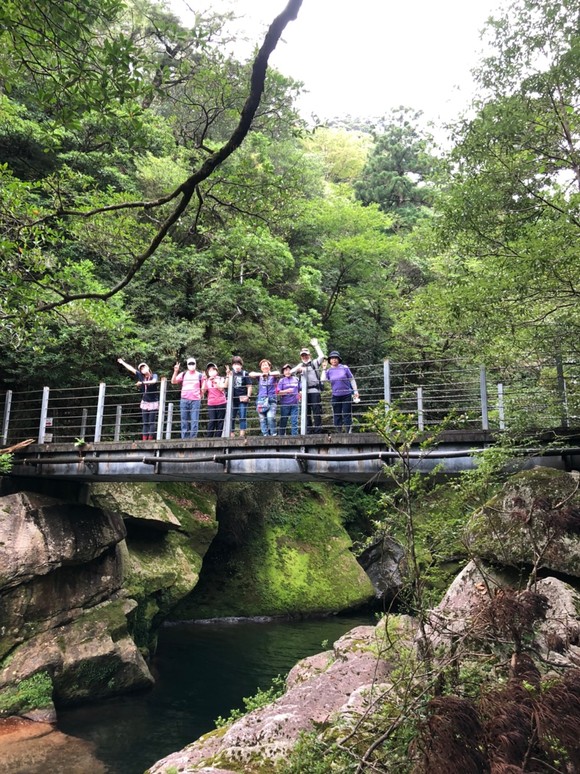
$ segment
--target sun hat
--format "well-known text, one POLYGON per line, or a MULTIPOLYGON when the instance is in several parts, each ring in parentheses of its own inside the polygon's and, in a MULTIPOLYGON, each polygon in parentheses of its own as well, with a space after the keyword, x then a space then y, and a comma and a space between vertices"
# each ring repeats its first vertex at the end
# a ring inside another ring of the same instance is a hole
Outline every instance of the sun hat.
POLYGON ((282 366, 282 371, 286 370, 287 368, 290 369, 292 368, 291 364, 287 363, 282 366))
POLYGON ((148 369, 148 364, 144 362, 143 362, 138 365, 138 370, 141 370, 142 367, 147 367, 148 369))
POLYGON ((300 351, 300 355, 309 355, 311 354, 309 349, 307 347, 303 347, 300 351))
POLYGON ((335 350, 334 350, 329 353, 328 358, 329 360, 333 358, 336 358, 340 361, 338 362, 342 362, 342 359, 339 352, 335 350))
POLYGON ((190 364, 196 365, 196 361, 195 358, 191 357, 190 356, 187 360, 187 364, 189 365, 190 364))
POLYGON ((217 371, 217 366, 215 363, 211 362, 208 362, 206 366, 206 371, 210 369, 211 368, 215 368, 217 371))

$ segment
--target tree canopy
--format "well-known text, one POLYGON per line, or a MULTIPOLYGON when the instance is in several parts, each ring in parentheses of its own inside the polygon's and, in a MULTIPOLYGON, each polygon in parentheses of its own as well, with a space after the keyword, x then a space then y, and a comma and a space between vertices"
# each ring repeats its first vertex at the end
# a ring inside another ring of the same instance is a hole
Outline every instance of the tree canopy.
POLYGON ((424 361, 453 355, 498 364, 554 358, 556 352, 574 360, 578 346, 578 242, 580 166, 577 144, 580 65, 577 29, 579 2, 516 0, 485 28, 493 46, 476 73, 479 91, 468 115, 455 121, 450 151, 437 150, 418 112, 404 107, 375 119, 346 117, 309 129, 294 106, 302 85, 268 67, 268 57, 302 3, 291 0, 274 21, 251 62, 241 61, 228 52, 230 16, 213 13, 198 14, 193 28, 186 27, 167 7, 147 0, 37 1, 29 9, 10 1, 0 9, 0 325, 4 384, 18 382, 21 364, 32 357, 65 383, 92 382, 114 369, 117 354, 158 362, 162 371, 187 352, 220 360, 238 352, 248 359, 291 360, 312 335, 343 352, 351 364, 377 363, 384 357, 424 361))

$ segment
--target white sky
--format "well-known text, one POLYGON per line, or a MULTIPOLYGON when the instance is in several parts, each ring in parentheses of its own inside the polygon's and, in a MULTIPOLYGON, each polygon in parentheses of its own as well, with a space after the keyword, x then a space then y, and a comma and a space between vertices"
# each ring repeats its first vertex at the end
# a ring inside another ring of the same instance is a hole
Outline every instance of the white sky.
MULTIPOLYGON (((363 117, 382 116, 392 108, 402 105, 423 111, 425 120, 437 122, 452 119, 468 104, 472 89, 470 70, 478 61, 482 46, 479 35, 487 17, 499 8, 501 0, 304 0, 298 18, 287 26, 284 36, 269 62, 286 75, 304 82, 307 92, 298 104, 305 119, 315 113, 320 119, 348 115, 363 117)), ((211 6, 214 10, 231 9, 244 18, 240 23, 253 42, 260 44, 266 27, 285 6, 285 0, 213 0, 211 6)), ((211 4, 207 0, 170 0, 171 8, 187 22, 186 7, 203 8, 211 4)))

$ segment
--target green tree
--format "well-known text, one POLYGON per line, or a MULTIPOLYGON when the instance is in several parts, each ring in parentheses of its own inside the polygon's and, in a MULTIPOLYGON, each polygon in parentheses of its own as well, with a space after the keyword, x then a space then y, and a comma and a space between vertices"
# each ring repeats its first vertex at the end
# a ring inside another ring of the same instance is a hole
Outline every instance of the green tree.
MULTIPOLYGON (((136 162, 124 163, 135 154, 164 156, 169 151, 164 124, 145 113, 153 89, 185 92, 189 79, 208 84, 217 79, 223 89, 212 92, 219 103, 234 64, 226 61, 216 75, 215 68, 219 55, 206 56, 208 36, 203 27, 189 32, 190 45, 184 46, 186 31, 178 29, 170 15, 156 15, 157 26, 165 24, 155 46, 153 15, 140 49, 136 42, 142 29, 141 20, 127 33, 121 5, 105 0, 91 13, 85 3, 65 3, 57 13, 52 3, 35 5, 29 21, 10 3, 4 9, 6 51, 2 70, 4 89, 13 95, 12 102, 32 105, 34 95, 42 126, 29 149, 43 157, 42 140, 46 140, 46 173, 37 169, 25 180, 16 174, 27 166, 25 154, 19 171, 6 165, 2 171, 0 213, 3 237, 0 245, 4 291, 0 319, 8 329, 31 330, 45 313, 89 300, 107 301, 128 286, 165 241, 188 233, 197 247, 207 243, 198 225, 206 194, 202 187, 240 146, 257 121, 268 121, 260 106, 264 91, 278 107, 289 104, 285 81, 274 77, 271 85, 266 78, 268 59, 287 23, 297 15, 302 0, 292 0, 272 24, 249 73, 241 68, 237 92, 228 103, 227 120, 206 122, 205 132, 198 126, 172 158, 174 169, 184 168, 182 179, 151 199, 143 197, 134 176, 136 162), (111 56, 126 72, 125 80, 118 75, 115 88, 96 76, 108 61, 111 56), (174 66, 163 66, 162 79, 157 78, 170 33, 178 40, 174 49, 183 54, 174 66), (250 79, 244 98, 240 98, 243 71, 250 79), (70 119, 80 101, 87 104, 76 120, 70 119), (120 150, 112 146, 111 137, 128 140, 120 150), (76 25, 80 27, 80 43, 75 50, 76 25), (99 126, 94 110, 104 117, 105 126, 99 126), (178 74, 172 85, 171 73, 178 74)), ((11 123, 24 135, 23 114, 14 106, 11 123)), ((201 98, 213 90, 200 90, 201 98)))
POLYGON ((492 53, 476 73, 481 92, 475 117, 465 120, 457 127, 456 146, 450 156, 452 183, 440 202, 442 210, 440 254, 433 266, 440 280, 416 300, 419 308, 428 298, 439 314, 431 317, 441 332, 445 329, 481 351, 508 360, 527 352, 545 356, 560 351, 577 357, 580 328, 579 301, 580 258, 577 247, 580 234, 580 149, 578 145, 580 74, 580 37, 577 23, 580 13, 579 1, 568 2, 516 0, 497 18, 490 21, 486 30, 493 43, 492 53))
POLYGON ((414 225, 432 202, 432 192, 429 180, 435 168, 435 158, 429 151, 429 138, 417 128, 422 113, 416 113, 407 108, 399 108, 383 119, 374 131, 375 141, 359 180, 354 184, 357 197, 365 206, 375 202, 383 212, 393 215, 393 230, 408 230, 414 225))
POLYGON ((372 139, 370 133, 322 126, 317 128, 305 138, 305 147, 307 151, 314 154, 321 160, 325 174, 326 179, 333 183, 352 183, 359 178, 366 162, 372 139))

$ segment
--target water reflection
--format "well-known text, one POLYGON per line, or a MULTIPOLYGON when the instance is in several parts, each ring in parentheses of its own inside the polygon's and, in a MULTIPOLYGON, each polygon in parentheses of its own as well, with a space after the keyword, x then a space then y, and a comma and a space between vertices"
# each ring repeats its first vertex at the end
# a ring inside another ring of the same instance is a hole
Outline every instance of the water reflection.
MULTIPOLYGON (((371 617, 336 617, 314 620, 256 623, 250 622, 222 624, 183 624, 171 626, 162 631, 153 668, 157 684, 147 692, 89 706, 59 712, 59 727, 61 731, 93 743, 97 757, 105 764, 108 774, 141 774, 155 761, 179 749, 213 728, 215 717, 228 715, 231 709, 243 706, 242 697, 253 695, 258 688, 268 688, 273 677, 286 673, 299 659, 322 650, 354 626, 374 623, 371 617)), ((60 774, 59 761, 47 761, 47 770, 60 774)))

